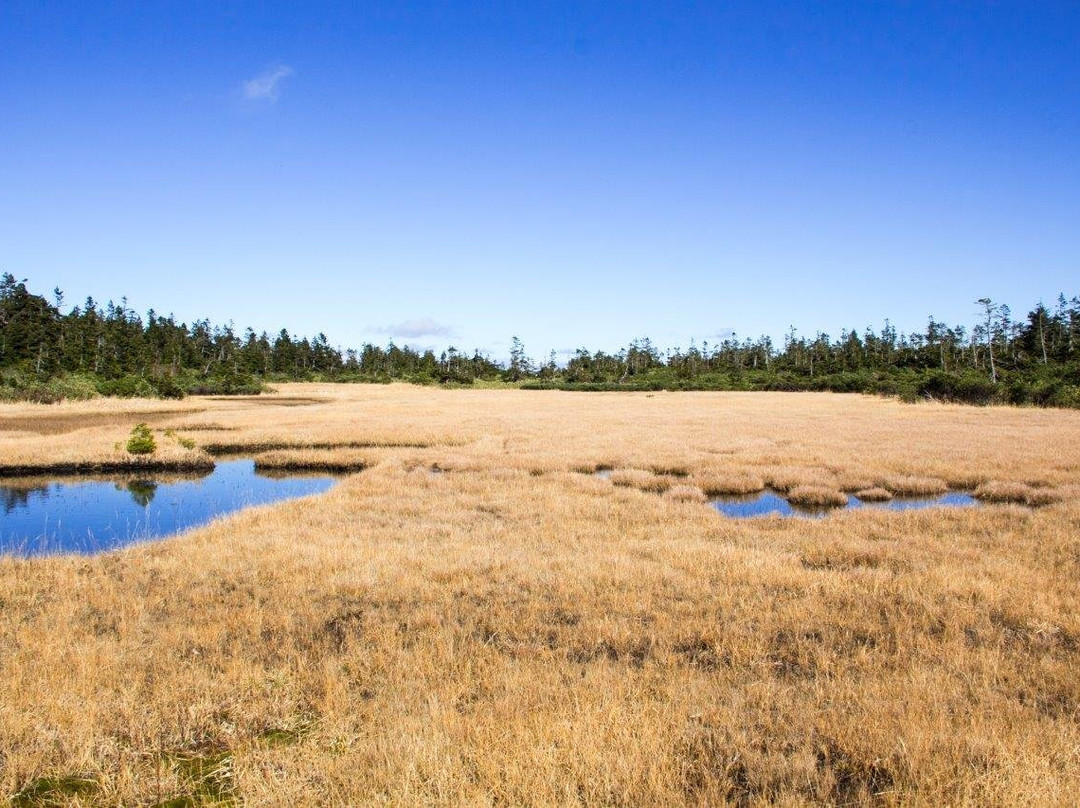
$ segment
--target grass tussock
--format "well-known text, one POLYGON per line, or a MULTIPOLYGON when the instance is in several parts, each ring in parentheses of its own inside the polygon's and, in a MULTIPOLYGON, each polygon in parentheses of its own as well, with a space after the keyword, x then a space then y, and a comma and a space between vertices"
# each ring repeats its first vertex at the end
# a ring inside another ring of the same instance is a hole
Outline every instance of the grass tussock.
POLYGON ((673 487, 677 483, 670 477, 659 475, 651 471, 640 469, 617 469, 612 472, 609 478, 612 484, 622 487, 629 487, 652 493, 662 493, 673 487))
MULTIPOLYGON (((95 557, 0 558, 0 794, 17 804, 545 804, 628 805, 783 804, 1062 805, 1080 790, 1080 575, 1074 542, 1080 520, 1080 466, 1063 447, 1080 445, 1080 413, 993 408, 980 409, 812 394, 606 394, 283 385, 283 397, 321 399, 309 406, 201 399, 199 421, 248 442, 289 440, 293 458, 366 457, 378 462, 319 496, 239 512, 181 536, 95 557), (1053 509, 977 508, 896 513, 864 508, 819 520, 722 520, 708 507, 676 507, 664 496, 630 496, 597 478, 571 473, 603 459, 646 490, 662 486, 670 498, 725 466, 764 480, 788 469, 787 490, 888 478, 903 469, 950 481, 970 474, 1061 496, 1053 509), (642 471, 670 459, 688 467, 688 479, 642 471), (458 444, 403 445, 423 436, 458 436, 458 444), (357 449, 377 430, 400 445, 357 449)), ((120 455, 130 426, 149 419, 139 402, 61 404, 67 416, 123 416, 63 433, 0 429, 0 459, 41 467, 66 462, 104 463, 120 455)), ((159 433, 154 460, 199 455, 159 433)), ((0 404, 0 415, 33 420, 52 410, 0 404)), ((197 443, 221 435, 190 431, 197 443)))
POLYGON ((349 473, 361 471, 375 465, 378 461, 368 452, 340 448, 327 450, 281 450, 266 452, 255 455, 254 460, 256 468, 261 471, 316 471, 336 473, 349 473))
POLYGON ((866 502, 885 502, 893 499, 893 494, 888 490, 884 488, 875 486, 862 489, 855 492, 855 496, 860 500, 866 502))
POLYGON ((690 475, 693 464, 688 462, 673 460, 652 463, 649 467, 652 472, 657 475, 684 478, 690 475))
POLYGON ((703 490, 697 486, 684 484, 679 484, 671 487, 664 493, 664 497, 672 501, 685 502, 706 502, 708 498, 703 490))
POLYGON ((830 469, 836 475, 836 488, 844 492, 853 493, 860 490, 864 490, 877 487, 873 476, 862 472, 858 470, 830 469))
POLYGON ((824 469, 816 468, 782 467, 768 470, 765 476, 765 481, 768 487, 782 494, 786 494, 794 489, 801 487, 833 487, 833 475, 824 469))
POLYGON ((210 455, 222 456, 280 451, 329 451, 346 449, 425 448, 441 445, 438 441, 425 442, 420 440, 383 438, 373 438, 357 440, 321 441, 308 441, 277 437, 239 437, 235 439, 207 441, 203 446, 210 455))
POLYGON ((731 496, 748 495, 762 491, 766 486, 761 476, 752 474, 735 472, 729 473, 714 471, 706 471, 693 474, 691 482, 710 496, 731 496))
POLYGON ((894 476, 886 479, 882 486, 896 496, 924 497, 941 495, 948 491, 948 485, 944 480, 933 477, 907 476, 894 476))
POLYGON ((589 474, 608 473, 614 470, 619 464, 612 461, 602 461, 589 460, 585 461, 571 463, 569 469, 574 472, 585 474, 589 474))
POLYGON ((841 491, 823 486, 804 485, 793 488, 787 492, 786 498, 790 503, 801 507, 816 508, 843 507, 848 503, 848 496, 841 491))
POLYGON ((1044 506, 1057 502, 1062 498, 1060 493, 1051 489, 1035 487, 1025 483, 991 481, 978 486, 974 492, 974 496, 979 500, 992 503, 1013 503, 1036 507, 1044 506))

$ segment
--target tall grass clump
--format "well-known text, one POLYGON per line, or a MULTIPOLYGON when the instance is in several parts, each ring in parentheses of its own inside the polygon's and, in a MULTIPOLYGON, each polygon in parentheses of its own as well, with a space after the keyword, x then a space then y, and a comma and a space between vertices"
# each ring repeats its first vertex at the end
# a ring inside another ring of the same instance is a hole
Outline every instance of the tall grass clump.
POLYGON ((912 476, 897 476, 886 480, 883 487, 896 496, 934 496, 943 494, 948 491, 948 486, 945 481, 937 478, 912 476))
POLYGON ((756 493, 765 489, 765 482, 760 476, 746 473, 728 473, 707 471, 694 474, 692 478, 693 483, 710 496, 736 496, 756 493))
POLYGON ((825 474, 819 469, 796 467, 782 467, 769 470, 765 480, 768 486, 778 492, 785 494, 799 487, 807 486, 812 487, 822 487, 822 483, 826 481, 831 482, 831 475, 825 474))
POLYGON ((673 480, 669 477, 654 474, 653 472, 641 469, 620 469, 612 472, 609 479, 614 485, 622 487, 630 487, 654 493, 662 493, 671 488, 674 484, 673 480))
POLYGON ((996 503, 1011 503, 1020 504, 1036 507, 1050 504, 1058 501, 1062 498, 1059 493, 1051 489, 1033 487, 1025 483, 990 481, 977 487, 974 493, 975 498, 985 502, 996 503))
POLYGON ((673 501, 688 502, 705 502, 707 499, 706 493, 696 486, 690 485, 676 485, 668 490, 664 495, 665 498, 673 501))
POLYGON ((878 487, 869 487, 855 492, 855 496, 860 500, 866 502, 884 502, 893 499, 893 494, 884 488, 878 487))
POLYGON ((842 492, 828 487, 804 485, 793 488, 786 494, 787 501, 796 506, 817 508, 828 507, 842 507, 848 504, 848 497, 842 492))

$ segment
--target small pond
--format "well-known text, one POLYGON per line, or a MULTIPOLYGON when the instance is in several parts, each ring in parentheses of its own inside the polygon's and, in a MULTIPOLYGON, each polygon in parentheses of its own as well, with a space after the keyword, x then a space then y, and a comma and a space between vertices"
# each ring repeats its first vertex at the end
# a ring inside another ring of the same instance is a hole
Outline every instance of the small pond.
POLYGON ((776 492, 766 490, 758 494, 727 497, 712 500, 713 506, 723 515, 738 518, 773 515, 807 517, 822 517, 832 512, 853 509, 870 509, 900 511, 936 507, 969 507, 979 504, 969 493, 951 492, 931 497, 899 497, 883 502, 865 502, 849 494, 847 506, 835 508, 806 508, 794 506, 776 492))
POLYGON ((203 476, 153 475, 87 479, 75 477, 61 480, 0 480, 0 554, 35 555, 70 552, 92 553, 113 549, 136 541, 170 535, 207 522, 217 516, 248 507, 324 492, 337 482, 332 476, 283 476, 257 473, 252 459, 238 459, 218 463, 212 472, 203 476))

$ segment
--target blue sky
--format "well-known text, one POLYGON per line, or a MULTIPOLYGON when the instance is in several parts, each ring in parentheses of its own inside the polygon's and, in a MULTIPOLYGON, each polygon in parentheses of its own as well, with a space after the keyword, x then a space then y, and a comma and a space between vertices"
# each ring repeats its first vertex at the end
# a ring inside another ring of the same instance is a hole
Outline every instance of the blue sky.
POLYGON ((39 2, 5 0, 0 5, 0 267, 43 291, 62 287, 69 302, 127 296, 132 307, 309 335, 321 330, 343 347, 369 341, 480 348, 499 358, 517 333, 533 356, 581 346, 614 350, 640 335, 669 348, 735 330, 740 336, 879 327, 887 316, 902 330, 921 328, 928 316, 971 323, 979 296, 1009 303, 1018 314, 1039 299, 1080 293, 1080 5, 1074 2, 661 2, 525 3, 39 2))

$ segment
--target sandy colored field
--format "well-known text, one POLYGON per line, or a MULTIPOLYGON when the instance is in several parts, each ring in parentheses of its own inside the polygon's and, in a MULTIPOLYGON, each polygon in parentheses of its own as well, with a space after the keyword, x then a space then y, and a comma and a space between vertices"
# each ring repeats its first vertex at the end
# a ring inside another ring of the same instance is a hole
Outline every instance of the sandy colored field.
MULTIPOLYGON (((324 495, 243 512, 178 537, 92 558, 0 559, 0 793, 22 802, 157 804, 171 799, 256 804, 721 804, 725 803, 1072 804, 1080 783, 1080 412, 903 404, 865 397, 804 394, 582 394, 512 391, 451 391, 410 387, 288 385, 274 398, 185 401, 150 422, 169 457, 261 451, 264 466, 364 468, 324 495), (694 492, 754 491, 766 485, 782 490, 911 492, 982 486, 988 498, 1050 502, 1039 509, 1005 502, 974 509, 836 513, 823 520, 727 520, 694 492), (199 445, 190 451, 163 433, 168 427, 199 445), (590 473, 613 468, 610 481, 590 473)), ((46 468, 67 463, 123 462, 115 447, 135 422, 178 405, 112 401, 53 406, 1 405, 0 423, 34 424, 0 432, 0 465, 46 468)))

